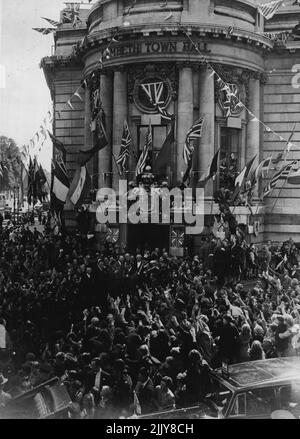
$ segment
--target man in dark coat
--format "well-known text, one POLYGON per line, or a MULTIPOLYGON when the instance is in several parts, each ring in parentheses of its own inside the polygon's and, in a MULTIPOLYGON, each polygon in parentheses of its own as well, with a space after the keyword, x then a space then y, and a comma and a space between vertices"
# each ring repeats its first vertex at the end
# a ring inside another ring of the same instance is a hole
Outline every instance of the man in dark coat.
POLYGON ((227 241, 223 241, 220 246, 216 248, 216 250, 214 254, 214 273, 218 278, 218 285, 223 286, 230 272, 231 263, 230 256, 230 250, 228 246, 227 241))
POLYGON ((231 364, 235 361, 237 350, 237 346, 239 335, 238 330, 234 323, 233 318, 228 314, 224 314, 222 321, 222 325, 220 329, 220 333, 218 342, 219 348, 219 356, 221 361, 226 361, 231 364))

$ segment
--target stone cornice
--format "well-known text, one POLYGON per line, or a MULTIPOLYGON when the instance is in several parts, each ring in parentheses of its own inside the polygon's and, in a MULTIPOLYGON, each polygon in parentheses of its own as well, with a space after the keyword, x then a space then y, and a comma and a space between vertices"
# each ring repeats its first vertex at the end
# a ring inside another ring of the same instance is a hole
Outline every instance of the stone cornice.
POLYGON ((132 26, 128 28, 119 28, 115 27, 108 30, 104 30, 100 32, 96 32, 90 35, 85 39, 85 43, 78 47, 78 53, 82 56, 88 53, 91 49, 103 46, 108 43, 113 35, 117 32, 119 41, 138 39, 149 36, 157 38, 174 36, 187 34, 191 37, 212 38, 228 41, 237 42, 249 45, 261 50, 270 50, 274 47, 274 43, 264 36, 256 33, 248 32, 237 28, 229 35, 227 26, 197 25, 193 24, 181 26, 178 24, 161 24, 156 27, 154 25, 132 26))
POLYGON ((60 56, 52 56, 50 57, 45 57, 41 60, 40 67, 46 70, 59 68, 74 67, 81 67, 81 69, 84 65, 81 59, 77 57, 71 56, 66 57, 60 56))

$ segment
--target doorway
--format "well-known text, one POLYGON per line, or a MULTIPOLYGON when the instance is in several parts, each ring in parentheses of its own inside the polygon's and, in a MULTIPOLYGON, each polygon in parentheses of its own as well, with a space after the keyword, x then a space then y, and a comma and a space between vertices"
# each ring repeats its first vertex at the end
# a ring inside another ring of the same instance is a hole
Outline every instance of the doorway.
POLYGON ((157 248, 162 249, 164 248, 169 249, 169 225, 163 225, 141 224, 134 225, 130 224, 132 225, 128 225, 128 248, 133 252, 138 248, 142 251, 148 250, 151 251, 157 248))

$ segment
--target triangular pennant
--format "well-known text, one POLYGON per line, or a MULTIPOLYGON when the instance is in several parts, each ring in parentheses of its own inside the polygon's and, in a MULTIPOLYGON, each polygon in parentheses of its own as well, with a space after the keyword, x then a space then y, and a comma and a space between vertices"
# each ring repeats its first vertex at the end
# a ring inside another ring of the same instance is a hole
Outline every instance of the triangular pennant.
POLYGON ((68 99, 67 104, 73 111, 74 109, 74 108, 71 102, 71 100, 69 100, 68 99))
POLYGON ((83 102, 83 100, 80 94, 79 95, 79 91, 76 91, 74 94, 74 96, 78 97, 80 100, 81 101, 83 102))

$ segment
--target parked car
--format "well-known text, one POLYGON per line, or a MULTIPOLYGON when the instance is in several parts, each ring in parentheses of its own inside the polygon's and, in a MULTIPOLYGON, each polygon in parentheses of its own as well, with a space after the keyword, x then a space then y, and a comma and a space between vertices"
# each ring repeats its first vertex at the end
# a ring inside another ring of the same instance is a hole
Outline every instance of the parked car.
POLYGON ((212 370, 209 375, 209 383, 210 391, 197 406, 140 416, 137 419, 198 419, 211 418, 220 419, 224 418, 237 419, 274 418, 279 417, 300 418, 300 357, 290 357, 288 358, 278 358, 231 365, 226 368, 212 370))

